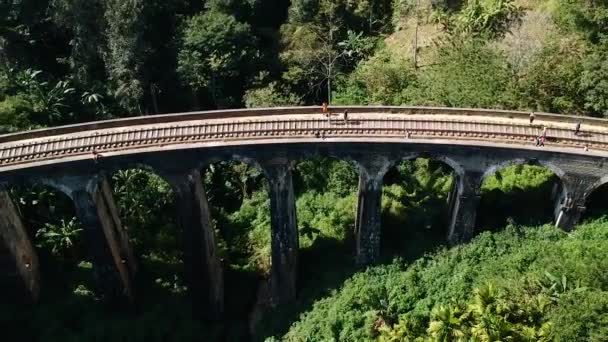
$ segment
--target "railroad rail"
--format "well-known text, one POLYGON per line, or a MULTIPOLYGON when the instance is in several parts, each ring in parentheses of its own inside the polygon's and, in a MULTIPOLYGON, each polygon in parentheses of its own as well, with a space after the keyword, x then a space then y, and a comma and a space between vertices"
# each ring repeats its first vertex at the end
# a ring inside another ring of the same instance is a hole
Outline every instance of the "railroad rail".
MULTIPOLYGON (((343 121, 339 113, 330 119, 324 118, 316 108, 286 108, 283 113, 279 109, 245 110, 218 112, 218 111, 134 118, 61 127, 10 135, 0 136, 0 172, 3 167, 25 165, 36 162, 96 153, 103 153, 180 144, 191 144, 211 142, 248 141, 259 139, 308 138, 356 138, 367 139, 376 137, 403 139, 444 139, 493 142, 531 145, 541 131, 541 125, 531 125, 520 119, 527 118, 527 113, 495 111, 398 107, 375 107, 383 110, 369 112, 358 107, 349 107, 350 116, 348 121, 343 121), (497 122, 496 117, 507 119, 519 118, 520 120, 497 122), (121 121, 127 126, 120 126, 121 121)), ((589 119, 597 129, 576 135, 571 127, 551 127, 547 134, 548 142, 551 146, 568 147, 586 147, 596 150, 608 150, 608 120, 589 119)), ((537 122, 541 120, 544 124, 571 122, 580 118, 550 114, 537 114, 537 122)), ((346 107, 335 109, 339 112, 346 107)))

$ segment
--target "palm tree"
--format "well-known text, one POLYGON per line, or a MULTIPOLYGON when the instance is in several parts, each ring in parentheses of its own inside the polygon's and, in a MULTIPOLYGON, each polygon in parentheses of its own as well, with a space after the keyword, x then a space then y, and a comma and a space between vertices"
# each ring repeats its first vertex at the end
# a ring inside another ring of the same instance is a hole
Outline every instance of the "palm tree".
POLYGON ((469 309, 473 315, 475 324, 471 328, 471 334, 481 341, 500 341, 511 340, 513 330, 511 325, 505 318, 508 314, 509 308, 507 304, 499 295, 498 289, 493 284, 489 283, 481 287, 474 289, 474 294, 473 303, 469 305, 469 309))
POLYGON ((483 286, 475 288, 474 293, 473 303, 469 305, 469 309, 475 314, 479 315, 483 315, 486 313, 495 311, 499 300, 498 295, 499 295, 498 290, 492 283, 488 283, 483 286))
POLYGON ((465 341, 465 333, 462 322, 462 311, 459 307, 445 306, 441 305, 433 309, 431 313, 431 322, 427 331, 434 341, 446 342, 451 341, 465 341))
POLYGON ((378 342, 420 342, 424 341, 420 327, 419 322, 413 319, 406 317, 401 317, 398 323, 390 327, 390 325, 384 324, 378 329, 380 335, 378 338, 378 342))

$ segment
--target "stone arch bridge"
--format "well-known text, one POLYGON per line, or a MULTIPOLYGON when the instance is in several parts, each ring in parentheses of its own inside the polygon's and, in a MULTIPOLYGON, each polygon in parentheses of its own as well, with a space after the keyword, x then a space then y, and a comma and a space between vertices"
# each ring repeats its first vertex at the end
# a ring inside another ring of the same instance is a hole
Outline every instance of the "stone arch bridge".
MULTIPOLYGON (((290 107, 285 108, 209 111, 138 117, 36 130, 0 136, 0 183, 4 185, 23 183, 42 183, 62 191, 73 200, 77 215, 83 226, 99 289, 108 297, 125 297, 133 301, 133 278, 136 267, 126 231, 122 228, 105 175, 121 169, 144 165, 151 168, 174 188, 178 214, 178 223, 187 238, 184 253, 187 277, 194 300, 211 316, 220 315, 223 309, 223 276, 200 172, 209 164, 224 160, 239 160, 260 166, 270 183, 272 249, 271 292, 276 304, 295 298, 298 241, 291 167, 295 161, 316 156, 326 156, 353 161, 359 172, 359 191, 356 218, 356 261, 361 264, 373 263, 379 255, 380 233, 380 210, 383 176, 397 162, 422 156, 440 160, 454 169, 455 181, 450 199, 451 217, 447 237, 452 244, 472 238, 482 180, 504 166, 519 164, 536 164, 546 166, 560 178, 560 188, 554 200, 556 226, 569 230, 579 219, 591 192, 608 181, 608 120, 538 113, 534 122, 529 123, 529 112, 418 107, 332 107, 330 116, 324 116, 317 107, 290 107), (534 145, 535 138, 541 134, 545 126, 547 141, 543 148, 534 145), (580 133, 573 131, 577 121, 582 123, 580 133), (348 121, 343 120, 342 112, 349 110, 348 121)), ((14 259, 17 270, 32 298, 37 299, 40 290, 38 258, 19 216, 7 193, 0 193, 0 234, 14 259)))

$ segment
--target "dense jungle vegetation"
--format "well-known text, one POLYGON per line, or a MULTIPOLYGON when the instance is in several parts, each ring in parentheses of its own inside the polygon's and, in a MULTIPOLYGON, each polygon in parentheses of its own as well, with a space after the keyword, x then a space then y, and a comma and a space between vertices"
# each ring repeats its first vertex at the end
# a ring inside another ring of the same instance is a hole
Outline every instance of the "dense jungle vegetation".
MULTIPOLYGON (((219 242, 226 278, 226 316, 220 323, 194 319, 182 272, 182 238, 177 230, 172 188, 150 168, 128 169, 110 175, 115 200, 138 257, 138 305, 130 311, 110 308, 100 302, 73 204, 63 193, 49 187, 16 185, 9 189, 41 257, 43 290, 39 305, 25 305, 8 293, 0 303, 0 324, 5 336, 25 341, 209 341, 214 340, 377 341, 539 341, 599 341, 608 339, 608 222, 605 217, 608 191, 600 188, 588 204, 586 221, 570 234, 552 228, 553 199, 560 180, 550 170, 536 165, 510 166, 485 179, 477 219, 477 237, 469 244, 450 248, 445 245, 449 196, 453 183, 452 168, 439 161, 421 158, 400 163, 385 175, 382 202, 382 262, 377 266, 359 270, 353 263, 353 233, 358 179, 356 167, 345 161, 322 158, 298 161, 294 173, 300 246, 298 298, 294 305, 269 310, 265 302, 270 261, 270 214, 267 184, 261 169, 238 162, 218 162, 204 170, 204 181, 219 242)), ((429 105, 515 109, 608 117, 608 2, 604 0, 57 0, 0 0, 0 133, 120 117, 205 109, 294 105, 342 104, 429 105)))

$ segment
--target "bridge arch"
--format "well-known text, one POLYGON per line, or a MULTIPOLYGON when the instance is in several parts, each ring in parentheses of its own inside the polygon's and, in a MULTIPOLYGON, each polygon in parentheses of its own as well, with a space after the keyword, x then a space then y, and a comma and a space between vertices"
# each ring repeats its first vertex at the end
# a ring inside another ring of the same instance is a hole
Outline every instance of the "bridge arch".
POLYGON ((585 210, 582 215, 583 219, 594 218, 608 214, 608 175, 604 175, 584 190, 584 194, 583 203, 585 210))
POLYGON ((50 293, 41 287, 41 283, 54 284, 48 288, 56 289, 72 287, 79 283, 86 283, 90 270, 86 269, 76 272, 78 268, 74 256, 84 257, 86 250, 83 246, 83 237, 79 230, 82 226, 76 217, 75 204, 67 189, 31 179, 27 181, 4 183, 0 193, 2 204, 2 222, 8 222, 7 226, 0 227, 0 261, 12 255, 14 263, 2 263, 0 270, 0 287, 7 302, 22 301, 23 292, 11 287, 15 285, 14 278, 6 282, 2 279, 8 274, 19 274, 22 282, 19 286, 24 286, 30 299, 35 302, 39 300, 41 292, 50 293), (57 234, 62 234, 61 238, 70 237, 72 245, 66 245, 56 242, 57 234), (67 279, 73 280, 67 283, 67 279), (59 269, 60 273, 55 272, 59 269))
POLYGON ((535 165, 544 167, 552 171, 560 180, 565 187, 564 181, 566 174, 563 170, 552 162, 546 161, 541 159, 533 158, 517 158, 515 159, 511 159, 491 166, 486 169, 483 174, 481 178, 482 183, 488 176, 494 175, 498 171, 506 168, 511 166, 520 165, 535 165))
MULTIPOLYGON (((294 195, 297 218, 299 245, 298 274, 298 286, 307 287, 318 283, 320 279, 325 279, 327 274, 333 274, 335 269, 349 269, 352 263, 355 252, 355 225, 356 219, 358 183, 361 171, 360 167, 352 157, 333 153, 307 153, 297 156, 293 161, 293 173, 294 195)), ((348 271, 339 277, 345 277, 352 272, 348 271)))
POLYGON ((384 188, 383 197, 382 226, 381 246, 384 250, 400 254, 407 258, 417 256, 436 246, 445 242, 451 231, 452 219, 455 212, 455 202, 464 187, 464 168, 458 160, 446 155, 420 152, 407 154, 391 161, 390 166, 383 179, 384 188), (416 172, 422 168, 431 173, 428 179, 412 176, 410 172, 416 172), (405 172, 397 169, 405 166, 405 172))
POLYGON ((585 200, 587 201, 591 195, 600 188, 608 185, 608 175, 605 175, 599 179, 590 186, 585 190, 585 200))
POLYGON ((480 180, 480 202, 477 215, 476 230, 485 229, 497 229, 511 222, 523 224, 538 224, 550 222, 556 219, 556 207, 563 196, 568 193, 567 175, 560 167, 553 162, 534 158, 515 158, 492 165, 485 170, 480 180), (548 173, 545 180, 535 186, 530 186, 528 180, 519 178, 527 173, 520 174, 518 170, 510 169, 516 166, 530 166, 544 168, 548 173), (503 183, 501 171, 511 172, 510 182, 503 183), (491 177, 496 177, 494 184, 490 183, 491 177), (503 184, 511 184, 506 189, 503 184))
POLYGON ((439 161, 448 166, 455 172, 457 176, 463 176, 465 171, 461 163, 454 158, 443 154, 438 153, 418 152, 408 152, 407 154, 395 156, 390 160, 387 166, 387 170, 392 168, 396 166, 400 163, 404 161, 414 160, 418 158, 425 158, 433 160, 439 161))

